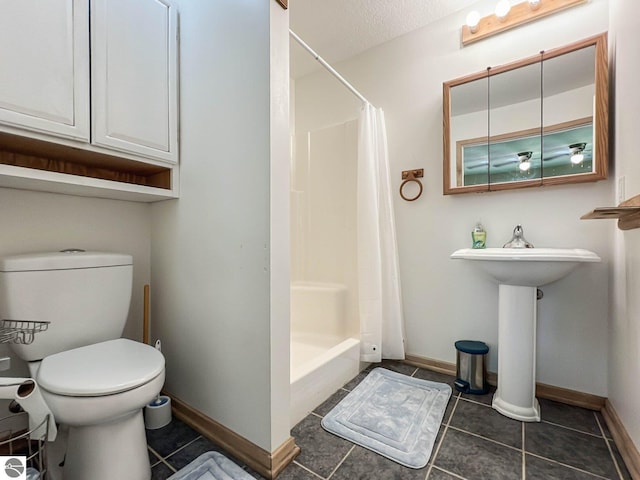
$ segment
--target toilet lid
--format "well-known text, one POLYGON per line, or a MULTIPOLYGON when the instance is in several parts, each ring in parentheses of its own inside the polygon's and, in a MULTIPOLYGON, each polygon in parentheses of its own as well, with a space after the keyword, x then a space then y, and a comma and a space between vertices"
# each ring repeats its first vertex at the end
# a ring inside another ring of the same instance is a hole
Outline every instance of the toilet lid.
POLYGON ((37 383, 44 389, 56 394, 72 396, 96 396, 119 393, 138 387, 150 381, 162 372, 165 364, 164 357, 158 350, 145 344, 126 339, 116 339, 74 349, 49 356, 43 359, 37 375, 37 383))

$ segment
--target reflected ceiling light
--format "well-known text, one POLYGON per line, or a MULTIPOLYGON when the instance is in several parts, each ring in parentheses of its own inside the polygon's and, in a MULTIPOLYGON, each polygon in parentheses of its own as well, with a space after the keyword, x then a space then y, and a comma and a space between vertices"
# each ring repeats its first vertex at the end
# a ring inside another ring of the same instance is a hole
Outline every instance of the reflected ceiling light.
POLYGON ((480 16, 479 12, 474 10, 469 13, 466 18, 466 23, 471 33, 475 33, 477 31, 479 20, 480 22, 480 16))
POLYGON ((569 146, 571 153, 570 160, 572 164, 576 165, 582 163, 584 159, 584 150, 586 146, 586 143, 576 143, 569 146))
POLYGON ((525 151, 527 152, 523 152, 517 153, 517 155, 519 162, 518 166, 520 171, 525 172, 527 172, 531 167, 531 161, 530 161, 533 152, 529 151, 525 151))
POLYGON ((529 6, 531 10, 537 10, 540 6, 541 0, 528 0, 529 6))
POLYGON ((506 18, 511 8, 511 6, 509 2, 509 0, 500 0, 497 4, 495 8, 495 14, 498 19, 502 22, 505 21, 506 18))

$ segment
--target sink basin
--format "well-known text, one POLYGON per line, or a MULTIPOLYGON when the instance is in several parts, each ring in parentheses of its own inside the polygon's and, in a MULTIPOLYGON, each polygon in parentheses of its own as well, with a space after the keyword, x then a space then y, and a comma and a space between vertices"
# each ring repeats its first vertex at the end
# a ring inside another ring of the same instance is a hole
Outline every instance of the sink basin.
POLYGON ((535 367, 536 357, 537 287, 556 281, 567 275, 583 262, 600 262, 600 257, 594 253, 584 249, 525 248, 521 249, 507 248, 488 248, 484 249, 461 249, 453 253, 449 258, 468 260, 499 284, 498 295, 498 385, 492 401, 492 407, 503 415, 521 421, 531 422, 540 421, 540 405, 535 397, 536 381, 535 367))
POLYGON ((559 280, 568 274, 582 262, 600 262, 600 257, 591 251, 580 249, 537 248, 499 248, 471 249, 470 248, 457 250, 449 258, 471 260, 480 269, 500 284, 522 286, 537 287, 559 280))

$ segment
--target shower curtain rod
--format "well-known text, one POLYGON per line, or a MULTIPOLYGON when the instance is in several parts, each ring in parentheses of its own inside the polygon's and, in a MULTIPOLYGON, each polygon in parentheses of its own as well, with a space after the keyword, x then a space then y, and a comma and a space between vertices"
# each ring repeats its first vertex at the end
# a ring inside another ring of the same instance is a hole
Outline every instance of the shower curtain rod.
POLYGON ((363 102, 370 104, 370 102, 343 77, 330 65, 321 57, 308 45, 294 32, 290 28, 289 32, 291 37, 293 38, 306 50, 324 67, 346 87, 350 91, 363 102))

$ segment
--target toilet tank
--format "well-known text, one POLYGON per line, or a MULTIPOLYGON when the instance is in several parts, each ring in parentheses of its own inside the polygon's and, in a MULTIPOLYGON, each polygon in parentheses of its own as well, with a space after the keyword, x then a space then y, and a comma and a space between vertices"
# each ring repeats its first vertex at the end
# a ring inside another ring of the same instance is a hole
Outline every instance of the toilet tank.
POLYGON ((11 256, 0 259, 0 318, 12 320, 47 321, 51 323, 47 330, 36 334, 31 345, 10 344, 11 349, 21 358, 27 361, 40 360, 49 355, 74 348, 121 337, 128 316, 132 287, 132 257, 125 254, 71 250, 66 252, 44 253, 11 256))

